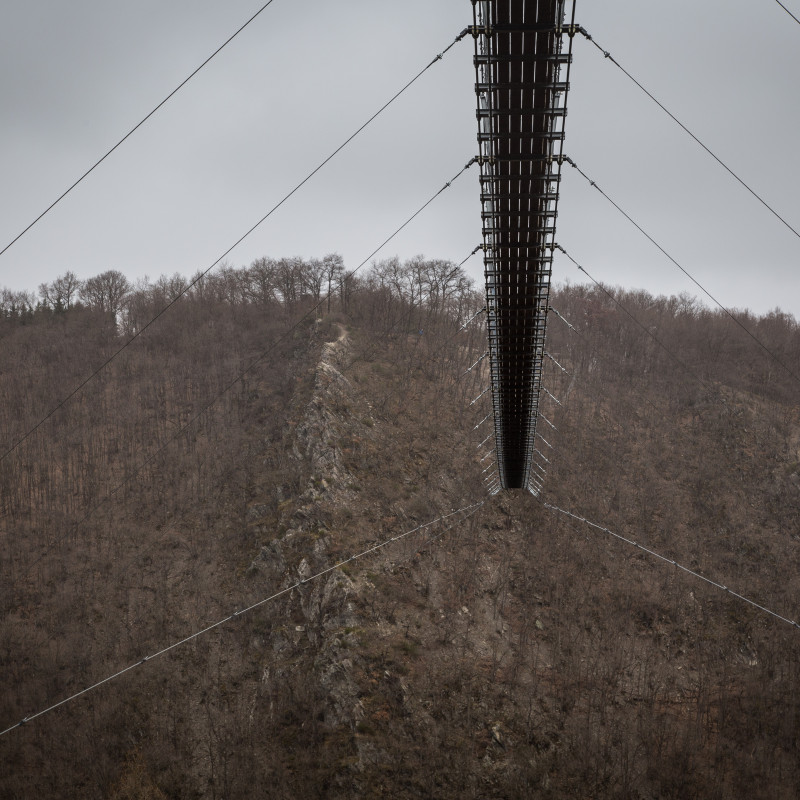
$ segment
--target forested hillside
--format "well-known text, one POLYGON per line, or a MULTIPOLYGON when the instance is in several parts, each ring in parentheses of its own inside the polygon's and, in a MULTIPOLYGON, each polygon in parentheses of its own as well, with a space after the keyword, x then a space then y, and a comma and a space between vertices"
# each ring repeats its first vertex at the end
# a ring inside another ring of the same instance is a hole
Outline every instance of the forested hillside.
POLYGON ((460 268, 446 261, 388 259, 354 275, 335 254, 319 260, 263 259, 197 280, 176 275, 134 285, 114 270, 82 283, 69 272, 30 295, 4 291, 0 300, 0 660, 0 731, 134 663, 137 668, 0 736, 0 798, 176 798, 423 797, 794 798, 800 781, 800 630, 544 502, 599 524, 794 620, 800 617, 800 414, 796 376, 800 371, 800 329, 787 315, 737 316, 790 370, 783 368, 726 316, 681 298, 566 286, 552 293, 552 305, 575 329, 550 314, 547 350, 568 374, 548 360, 545 384, 562 405, 545 400, 547 474, 540 499, 522 491, 488 497, 483 480, 491 472, 489 395, 470 405, 486 386, 485 339, 481 296, 460 268), (285 589, 281 595, 145 663, 141 659, 285 589))

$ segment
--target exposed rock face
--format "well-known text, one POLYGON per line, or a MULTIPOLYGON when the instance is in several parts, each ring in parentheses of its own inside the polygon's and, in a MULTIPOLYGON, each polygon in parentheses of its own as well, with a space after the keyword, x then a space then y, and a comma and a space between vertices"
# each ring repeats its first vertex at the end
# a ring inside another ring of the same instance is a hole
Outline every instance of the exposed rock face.
POLYGON ((297 426, 293 448, 295 456, 306 461, 310 468, 311 478, 303 499, 315 500, 323 492, 341 492, 349 476, 343 464, 341 451, 337 443, 341 438, 346 425, 352 388, 348 380, 337 368, 345 359, 349 348, 346 330, 342 328, 336 341, 325 343, 315 374, 314 392, 303 419, 297 426))
MULTIPOLYGON (((313 394, 295 431, 292 447, 294 457, 302 461, 309 475, 307 486, 285 518, 286 534, 264 546, 252 566, 272 585, 290 586, 330 568, 332 560, 329 554, 331 538, 322 521, 321 506, 346 501, 352 477, 345 465, 339 443, 350 424, 350 407, 354 401, 351 383, 338 369, 346 360, 349 349, 347 332, 339 325, 338 339, 323 345, 320 360, 315 370, 313 394), (307 548, 310 533, 314 538, 311 554, 307 548)), ((320 579, 295 589, 288 605, 302 614, 303 624, 295 625, 292 637, 283 639, 278 652, 292 648, 299 654, 310 644, 316 657, 306 667, 326 696, 324 724, 331 729, 345 727, 351 732, 363 714, 358 697, 358 688, 352 676, 353 665, 350 634, 362 624, 353 601, 354 584, 340 568, 334 568, 320 579)), ((261 680, 269 691, 268 683, 281 677, 280 671, 266 667, 261 680)))
MULTIPOLYGON (((614 291, 641 324, 632 326, 605 291, 566 286, 553 301, 582 335, 553 324, 547 350, 572 371, 572 379, 554 368, 547 387, 569 403, 556 410, 545 500, 609 528, 591 527, 546 509, 527 493, 500 493, 474 510, 484 494, 480 421, 489 410, 471 403, 485 387, 485 373, 468 369, 485 350, 485 333, 422 304, 409 304, 379 282, 353 296, 347 337, 331 316, 317 325, 293 324, 301 310, 189 298, 173 307, 170 327, 152 331, 111 366, 115 377, 61 409, 53 434, 33 437, 0 469, 0 684, 0 720, 12 723, 132 663, 140 667, 1 737, 0 798, 172 799, 329 798, 718 797, 795 798, 800 780, 800 637, 784 622, 736 599, 734 591, 796 620, 800 583, 800 413, 796 384, 765 360, 752 359, 725 319, 698 307, 681 312, 674 299, 614 291), (268 342, 272 356, 166 447, 158 450, 268 342), (682 355, 678 365, 642 333, 642 325, 682 355), (93 505, 123 475, 134 476, 109 504, 93 505), (669 564, 670 559, 732 588, 727 593, 669 564), (669 558, 661 561, 603 531, 621 535, 669 558), (684 363, 705 380, 688 380, 684 363)), ((51 314, 42 309, 29 320, 0 318, 0 431, 9 436, 50 406, 50 391, 119 343, 99 334, 91 314, 51 314)), ((800 364, 800 325, 776 315, 746 320, 787 364, 800 364)))

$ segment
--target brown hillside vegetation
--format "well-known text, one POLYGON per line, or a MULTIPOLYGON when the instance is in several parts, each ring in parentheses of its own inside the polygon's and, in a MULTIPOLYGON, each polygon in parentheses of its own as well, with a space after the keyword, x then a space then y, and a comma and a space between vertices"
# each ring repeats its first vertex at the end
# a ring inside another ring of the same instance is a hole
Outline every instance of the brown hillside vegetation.
MULTIPOLYGON (((793 798, 800 783, 800 631, 661 560, 544 506, 528 492, 487 497, 480 474, 492 461, 477 444, 491 432, 488 397, 470 406, 486 385, 485 362, 467 373, 486 348, 481 319, 460 328, 484 303, 461 271, 448 262, 388 260, 352 277, 334 255, 318 261, 261 259, 246 270, 225 269, 195 287, 0 463, 0 730, 283 588, 291 591, 0 737, 0 798, 205 798, 424 797, 793 798), (408 531, 415 531, 358 560, 344 560, 408 531), (331 302, 313 306, 344 277, 331 302), (433 526, 415 528, 464 507, 433 526)), ((640 328, 602 291, 566 286, 551 301, 578 333, 551 316, 547 349, 570 375, 548 362, 546 384, 563 406, 545 400, 548 469, 542 499, 617 532, 792 619, 800 617, 800 424, 797 383, 726 317, 688 299, 615 292, 640 328)), ((84 294, 40 287, 41 299, 4 293, 0 323, 0 446, 6 451, 187 283, 179 276, 133 287, 106 272, 84 294), (122 291, 112 309, 98 288, 113 280, 122 291)), ((794 320, 777 312, 763 318, 739 317, 794 373, 800 372, 800 332, 794 320)))

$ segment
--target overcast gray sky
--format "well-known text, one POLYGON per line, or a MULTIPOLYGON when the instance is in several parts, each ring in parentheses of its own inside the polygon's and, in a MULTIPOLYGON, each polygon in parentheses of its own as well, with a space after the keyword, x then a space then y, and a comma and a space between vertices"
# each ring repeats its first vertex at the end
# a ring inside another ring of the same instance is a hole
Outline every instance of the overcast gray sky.
MULTIPOLYGON (((133 278, 205 268, 472 21, 470 0, 278 0, 51 213, 0 258, 0 286, 30 290, 70 269, 84 279, 112 267, 133 278)), ((5 0, 0 13, 0 247, 4 246, 253 13, 262 0, 138 0, 134 3, 93 0, 5 0)), ((726 305, 763 312, 778 306, 800 317, 800 241, 760 206, 587 42, 576 39, 565 151, 726 305)), ((577 20, 796 228, 800 229, 798 130, 800 126, 800 27, 772 0, 578 1, 577 20)), ((338 250, 351 269, 477 152, 472 39, 465 39, 227 259, 238 267, 260 256, 318 256, 338 250)), ((572 170, 565 166, 557 240, 597 278, 607 283, 669 294, 699 291, 572 170)), ((382 254, 463 259, 481 239, 477 171, 473 167, 382 254)), ((556 261, 554 280, 580 282, 579 273, 563 258, 556 261)), ((482 266, 476 255, 469 270, 482 283, 482 266)), ((786 0, 787 4, 800 16, 800 0, 786 0)))

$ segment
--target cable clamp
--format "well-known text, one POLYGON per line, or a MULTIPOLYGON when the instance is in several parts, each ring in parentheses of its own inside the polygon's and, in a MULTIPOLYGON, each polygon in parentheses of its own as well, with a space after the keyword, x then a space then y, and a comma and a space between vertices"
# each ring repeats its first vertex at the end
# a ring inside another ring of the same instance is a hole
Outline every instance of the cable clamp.
MULTIPOLYGON (((585 35, 587 35, 579 25, 572 24, 565 26, 561 26, 556 29, 556 35, 563 35, 565 34, 572 38, 574 37, 576 33, 582 33, 585 35)), ((587 37, 590 39, 592 37, 587 37)))
POLYGON ((461 36, 464 36, 470 33, 476 40, 481 34, 488 37, 492 35, 493 31, 491 27, 487 23, 483 26, 473 25, 467 27, 461 36))

